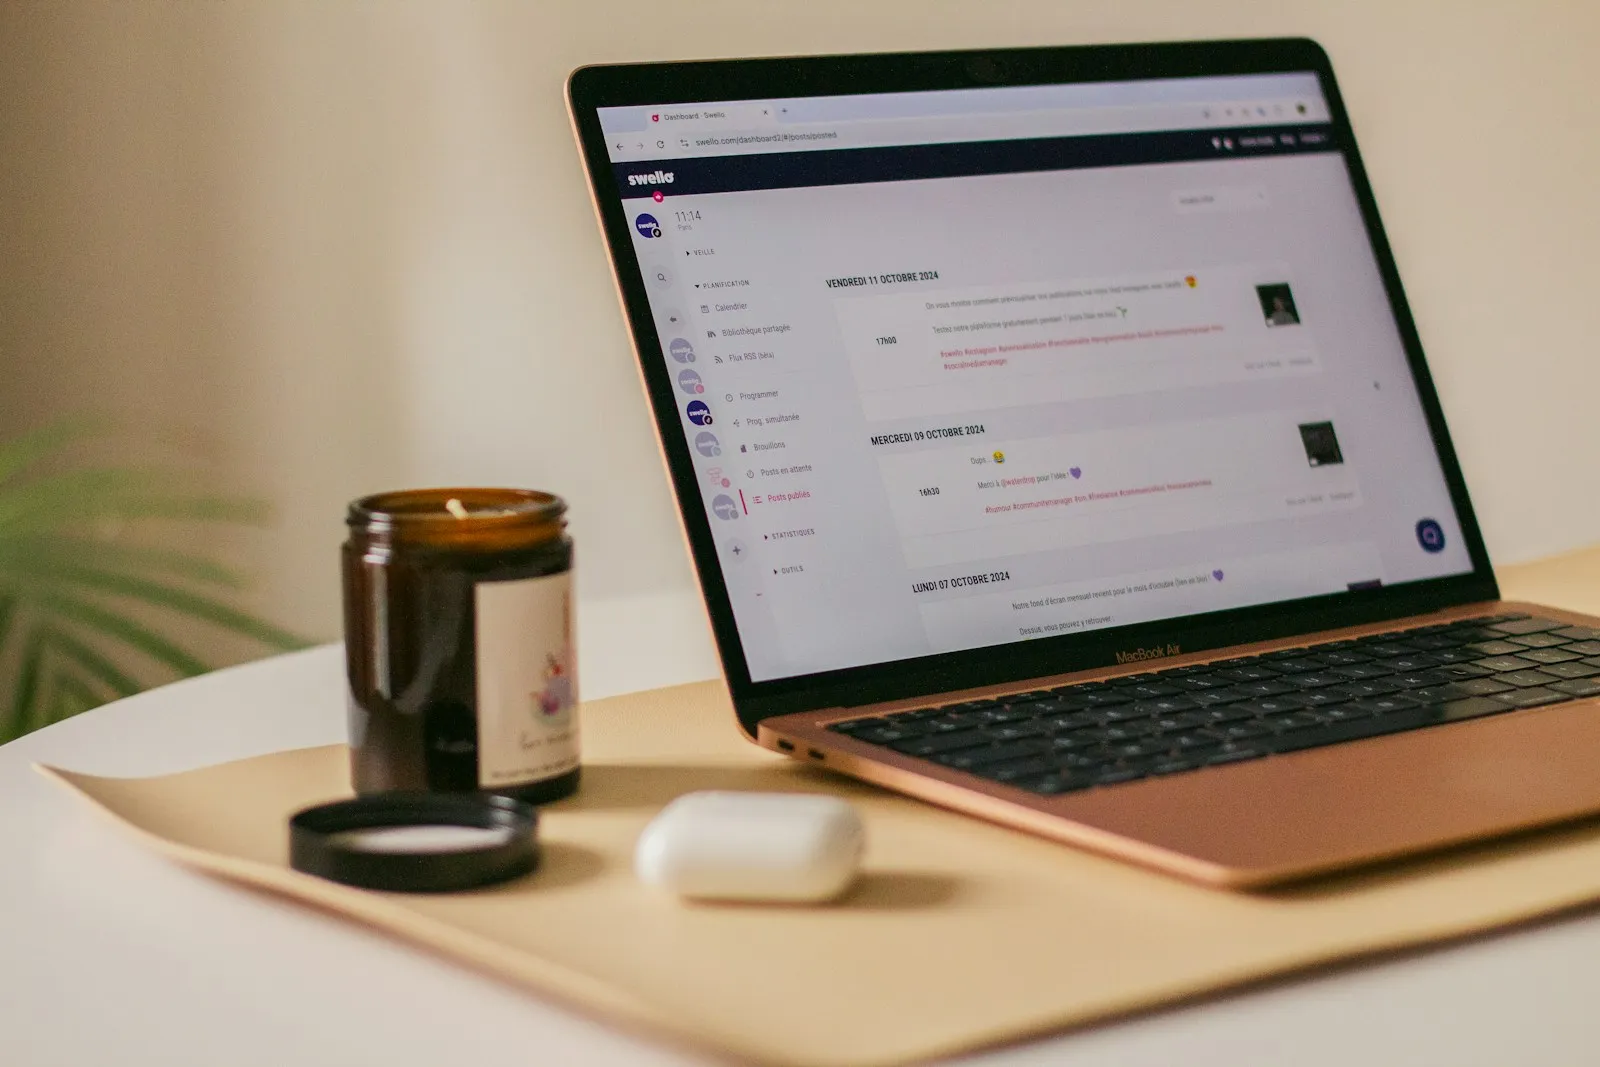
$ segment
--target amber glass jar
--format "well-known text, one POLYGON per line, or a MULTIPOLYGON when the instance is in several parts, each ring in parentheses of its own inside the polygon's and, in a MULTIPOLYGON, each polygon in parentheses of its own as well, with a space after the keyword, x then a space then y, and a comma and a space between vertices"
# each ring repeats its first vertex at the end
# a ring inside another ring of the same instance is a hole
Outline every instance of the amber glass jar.
POLYGON ((561 798, 575 791, 580 777, 571 578, 572 542, 565 532, 565 502, 545 492, 463 487, 378 494, 352 502, 347 515, 349 534, 342 553, 353 784, 358 794, 397 790, 502 792, 537 804, 561 798))

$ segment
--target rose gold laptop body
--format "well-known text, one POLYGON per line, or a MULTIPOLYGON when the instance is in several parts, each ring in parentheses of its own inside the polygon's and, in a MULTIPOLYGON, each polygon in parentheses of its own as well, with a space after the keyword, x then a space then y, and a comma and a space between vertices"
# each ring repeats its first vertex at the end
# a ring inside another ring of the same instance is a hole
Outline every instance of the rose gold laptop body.
MULTIPOLYGON (((1474 548, 1477 587, 1490 597, 1376 621, 1188 652, 1182 643, 1154 641, 1167 654, 1134 664, 1030 675, 1002 683, 861 703, 839 701, 797 713, 749 716, 734 686, 738 729, 770 751, 949 809, 1206 885, 1230 889, 1256 889, 1600 815, 1600 698, 1583 699, 1055 796, 1043 796, 829 731, 830 723, 1276 651, 1438 623, 1519 612, 1600 630, 1600 617, 1499 599, 1465 491, 1459 486, 1455 502, 1474 548)), ((611 267, 629 319, 645 393, 658 410, 655 426, 669 477, 678 489, 679 518, 703 587, 724 663, 742 665, 725 608, 712 595, 721 579, 708 573, 705 537, 686 516, 695 483, 661 413, 662 386, 648 368, 662 353, 632 263, 624 272, 627 220, 599 190, 605 187, 604 140, 592 120, 592 106, 606 95, 612 74, 628 87, 655 79, 664 83, 662 99, 698 99, 672 91, 675 76, 701 86, 770 66, 775 81, 809 63, 850 64, 856 57, 581 68, 568 83, 569 113, 588 164, 593 205, 612 251, 611 267)), ((1351 136, 1325 54, 1309 40, 1283 40, 938 54, 995 82, 989 67, 1025 56, 1096 52, 1123 54, 1142 70, 1159 69, 1162 57, 1195 49, 1226 67, 1234 54, 1299 55, 1323 74, 1338 124, 1351 136)), ((1391 292, 1426 402, 1437 405, 1402 297, 1391 292)), ((1354 180, 1382 263, 1390 258, 1352 140, 1354 180)), ((1447 470, 1460 480, 1441 416, 1433 414, 1435 435, 1447 470)), ((859 56, 861 65, 927 61, 930 56, 859 56)))

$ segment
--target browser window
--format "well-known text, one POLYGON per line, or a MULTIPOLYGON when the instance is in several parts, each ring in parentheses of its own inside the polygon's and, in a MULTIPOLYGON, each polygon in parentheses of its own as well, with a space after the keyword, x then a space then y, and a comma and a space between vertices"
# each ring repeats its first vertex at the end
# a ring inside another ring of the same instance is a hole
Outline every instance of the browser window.
POLYGON ((752 679, 758 681, 1461 573, 1472 568, 1351 183, 1314 75, 1293 74, 610 108, 600 114, 679 410, 752 679))

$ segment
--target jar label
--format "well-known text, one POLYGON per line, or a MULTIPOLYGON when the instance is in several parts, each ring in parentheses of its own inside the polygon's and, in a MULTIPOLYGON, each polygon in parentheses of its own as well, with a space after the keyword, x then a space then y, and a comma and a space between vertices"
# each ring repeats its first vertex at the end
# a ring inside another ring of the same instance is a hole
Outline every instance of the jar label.
POLYGON ((475 598, 478 752, 479 787, 489 789, 533 784, 572 771, 579 765, 576 670, 572 626, 571 572, 525 579, 476 583, 475 598))

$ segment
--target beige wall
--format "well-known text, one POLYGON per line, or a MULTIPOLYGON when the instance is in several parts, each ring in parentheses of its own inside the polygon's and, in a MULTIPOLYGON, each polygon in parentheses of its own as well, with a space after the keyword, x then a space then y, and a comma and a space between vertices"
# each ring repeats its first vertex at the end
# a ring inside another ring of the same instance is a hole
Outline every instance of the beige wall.
POLYGON ((1333 53, 1493 554, 1508 561, 1600 539, 1599 451, 1596 266, 1600 221, 1593 190, 1600 164, 1600 6, 1580 3, 1506 3, 990 0, 623 2, 424 3, 412 2, 9 0, 0 4, 0 435, 84 405, 116 415, 135 434, 173 443, 204 460, 220 483, 275 499, 282 521, 259 545, 257 605, 278 620, 330 638, 338 629, 334 555, 342 503, 359 492, 421 482, 510 482, 552 488, 571 499, 586 589, 604 595, 682 587, 690 581, 562 107, 563 76, 581 62, 724 55, 1299 33, 1317 36, 1333 53))

